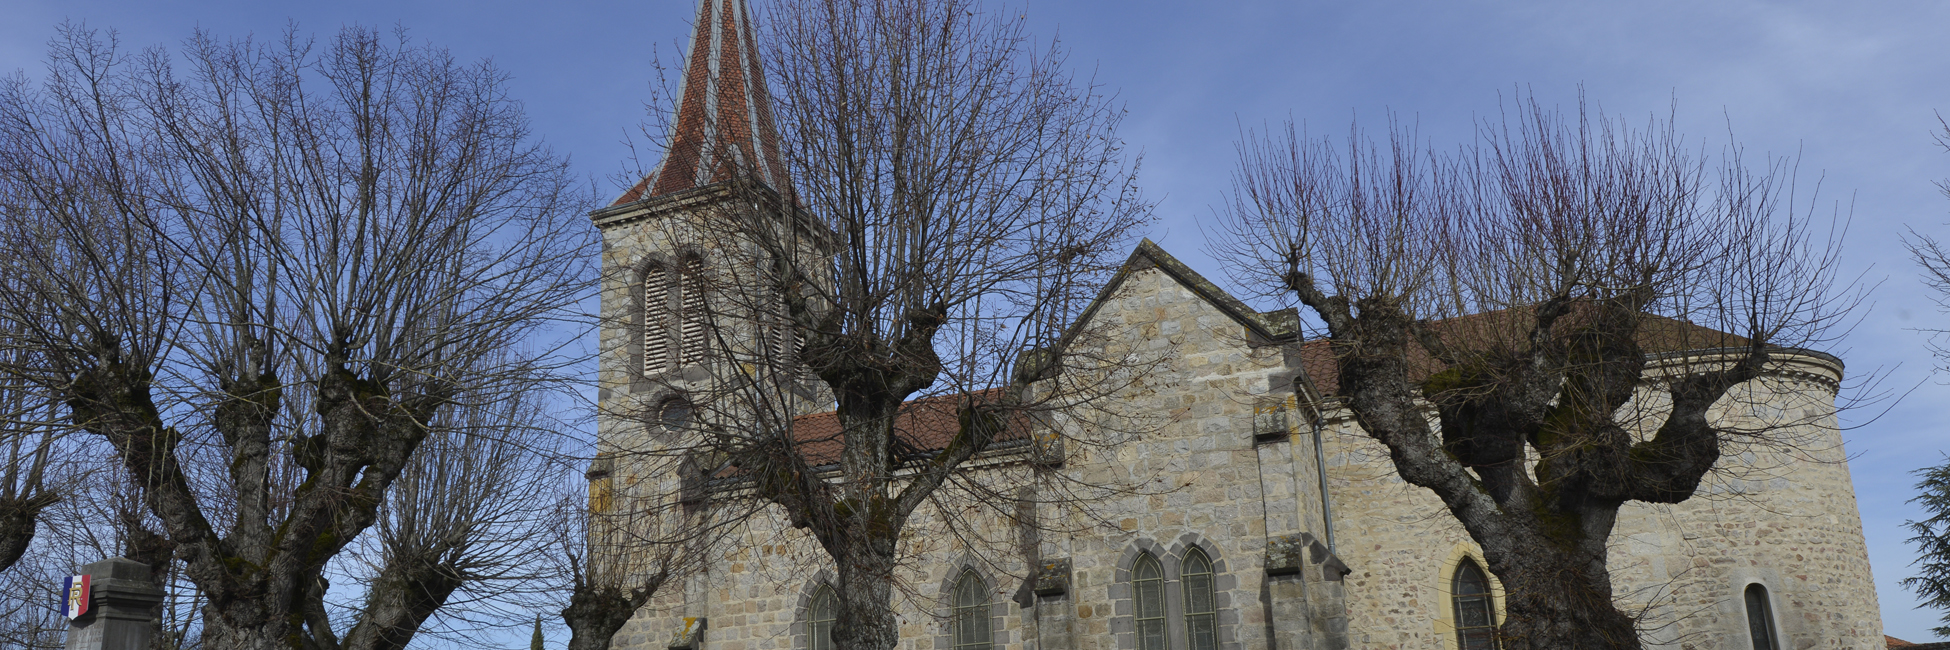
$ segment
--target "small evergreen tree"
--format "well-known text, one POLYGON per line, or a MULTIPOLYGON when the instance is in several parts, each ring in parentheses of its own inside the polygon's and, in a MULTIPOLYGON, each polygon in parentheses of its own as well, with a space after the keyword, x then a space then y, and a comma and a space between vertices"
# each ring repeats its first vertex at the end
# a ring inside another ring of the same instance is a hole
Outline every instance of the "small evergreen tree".
POLYGON ((1911 566, 1920 566, 1919 574, 1900 581, 1902 586, 1916 593, 1927 606, 1945 611, 1942 620, 1945 624, 1931 629, 1939 637, 1950 637, 1950 457, 1945 464, 1915 471, 1923 479, 1917 484, 1919 495, 1908 502, 1920 504, 1929 516, 1919 521, 1907 521, 1904 526, 1916 535, 1907 541, 1918 547, 1919 557, 1911 566))

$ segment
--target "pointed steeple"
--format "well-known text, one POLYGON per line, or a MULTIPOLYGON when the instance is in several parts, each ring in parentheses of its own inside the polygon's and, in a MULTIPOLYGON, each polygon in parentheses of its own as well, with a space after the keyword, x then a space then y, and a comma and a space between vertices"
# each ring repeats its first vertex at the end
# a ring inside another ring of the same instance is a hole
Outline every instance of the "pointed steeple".
POLYGON ((784 171, 768 95, 746 0, 701 0, 691 48, 687 58, 676 122, 669 145, 660 167, 615 201, 621 204, 695 188, 730 179, 739 170, 775 189, 783 189, 784 171))

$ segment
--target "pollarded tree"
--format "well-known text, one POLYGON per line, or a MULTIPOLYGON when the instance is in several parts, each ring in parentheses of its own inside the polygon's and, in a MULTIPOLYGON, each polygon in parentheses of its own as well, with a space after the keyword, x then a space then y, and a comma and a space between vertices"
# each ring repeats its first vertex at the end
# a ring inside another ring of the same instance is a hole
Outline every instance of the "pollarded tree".
MULTIPOLYGON (((456 63, 446 52, 352 27, 321 44, 294 34, 274 43, 221 42, 199 33, 178 58, 160 49, 130 57, 90 32, 70 27, 53 43, 44 84, 15 77, 0 88, 0 178, 5 188, 9 290, 0 299, 1 347, 32 352, 0 368, 5 380, 59 401, 72 426, 111 445, 202 599, 202 643, 210 650, 341 647, 332 616, 321 615, 327 565, 389 513, 413 512, 414 503, 387 503, 403 476, 419 499, 471 486, 433 480, 416 456, 432 435, 438 454, 450 451, 448 434, 502 436, 533 423, 502 407, 517 393, 532 407, 562 380, 551 334, 589 287, 590 242, 575 216, 586 200, 563 161, 533 140, 519 105, 505 96, 505 75, 488 66, 456 63)), ((406 564, 376 561, 373 597, 404 606, 356 611, 346 645, 397 648, 444 598, 406 564)), ((420 538, 392 521, 385 542, 404 550, 420 538)), ((498 529, 486 525, 441 531, 461 535, 498 529)))
POLYGON ((428 627, 465 630, 471 622, 496 623, 496 607, 521 608, 552 586, 542 579, 549 567, 535 558, 549 550, 557 522, 549 515, 562 468, 555 450, 561 441, 559 421, 545 415, 547 391, 494 392, 460 395, 435 414, 425 437, 391 487, 372 531, 359 539, 332 573, 351 577, 362 585, 356 606, 334 607, 321 597, 313 600, 311 615, 338 618, 312 624, 312 632, 346 629, 343 638, 317 646, 342 650, 400 650, 428 627), (468 608, 447 608, 449 601, 470 603, 468 608))
POLYGON ((557 559, 572 583, 560 614, 571 635, 568 650, 609 650, 614 636, 667 585, 678 584, 695 572, 714 545, 730 528, 711 525, 712 513, 703 511, 687 517, 681 505, 668 500, 619 498, 604 470, 594 479, 586 505, 573 495, 560 506, 557 559))
POLYGON ((1634 619, 1613 604, 1606 548, 1619 508, 1627 502, 1674 503, 1689 499, 1728 446, 1769 442, 1769 428, 1719 417, 1716 404, 1738 404, 1740 385, 1763 375, 1787 348, 1820 345, 1853 301, 1836 295, 1837 235, 1792 207, 1792 168, 1775 161, 1755 171, 1735 152, 1712 163, 1693 154, 1665 120, 1639 128, 1580 109, 1568 115, 1530 103, 1501 122, 1485 122, 1477 142, 1449 154, 1420 148, 1409 131, 1393 124, 1382 146, 1355 135, 1343 146, 1294 132, 1244 141, 1220 251, 1242 280, 1304 306, 1323 326, 1338 368, 1338 396, 1365 432, 1386 447, 1402 480, 1433 492, 1478 545, 1507 592, 1508 615, 1499 632, 1506 649, 1638 648, 1634 619))

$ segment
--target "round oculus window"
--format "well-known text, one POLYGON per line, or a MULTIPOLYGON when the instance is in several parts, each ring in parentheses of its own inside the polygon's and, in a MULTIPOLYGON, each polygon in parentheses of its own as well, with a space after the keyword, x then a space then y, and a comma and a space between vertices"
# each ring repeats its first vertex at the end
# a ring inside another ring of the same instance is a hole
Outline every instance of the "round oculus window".
POLYGON ((693 406, 686 401, 679 399, 675 399, 664 402, 660 409, 658 416, 659 423, 666 429, 675 430, 687 428, 691 425, 694 415, 693 406))

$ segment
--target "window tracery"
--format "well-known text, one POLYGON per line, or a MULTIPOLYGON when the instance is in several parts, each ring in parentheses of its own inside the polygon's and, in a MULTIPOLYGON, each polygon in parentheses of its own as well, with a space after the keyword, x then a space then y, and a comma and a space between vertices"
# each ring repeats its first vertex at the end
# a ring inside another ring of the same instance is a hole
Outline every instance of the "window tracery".
POLYGON ((821 585, 814 594, 808 616, 807 639, 809 650, 832 650, 834 646, 831 636, 833 626, 837 616, 837 606, 833 590, 828 585, 821 585))

